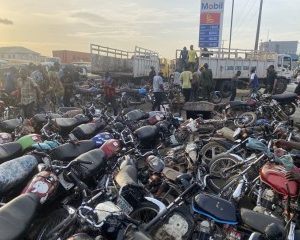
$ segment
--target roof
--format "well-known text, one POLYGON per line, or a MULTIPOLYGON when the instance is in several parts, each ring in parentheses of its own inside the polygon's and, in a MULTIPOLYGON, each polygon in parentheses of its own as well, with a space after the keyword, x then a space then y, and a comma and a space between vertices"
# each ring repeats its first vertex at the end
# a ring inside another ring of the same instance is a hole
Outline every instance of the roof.
POLYGON ((40 55, 40 53, 38 53, 29 49, 28 49, 24 47, 21 47, 18 46, 14 47, 0 47, 0 54, 14 54, 18 53, 25 54, 29 54, 40 55))

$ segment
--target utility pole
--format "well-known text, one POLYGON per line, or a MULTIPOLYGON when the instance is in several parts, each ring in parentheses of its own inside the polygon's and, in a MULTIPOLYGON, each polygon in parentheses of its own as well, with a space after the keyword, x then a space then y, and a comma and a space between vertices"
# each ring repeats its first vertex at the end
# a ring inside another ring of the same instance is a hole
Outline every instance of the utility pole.
POLYGON ((261 0, 260 5, 260 9, 259 11, 258 22, 256 36, 255 45, 254 50, 256 51, 258 50, 258 46, 260 31, 261 22, 262 8, 263 4, 263 0, 261 0))
POLYGON ((232 33, 233 19, 234 8, 234 4, 235 0, 232 0, 232 5, 231 20, 230 30, 229 45, 229 54, 231 50, 231 43, 232 37, 232 33))

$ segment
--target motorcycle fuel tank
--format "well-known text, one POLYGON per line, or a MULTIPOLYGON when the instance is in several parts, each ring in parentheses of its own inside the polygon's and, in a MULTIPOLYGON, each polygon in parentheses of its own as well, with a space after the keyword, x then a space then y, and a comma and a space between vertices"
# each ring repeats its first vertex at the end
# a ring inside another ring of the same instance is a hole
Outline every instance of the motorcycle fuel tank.
POLYGON ((270 163, 268 163, 264 165, 260 171, 260 180, 269 186, 275 191, 279 194, 284 196, 297 197, 299 193, 299 184, 295 181, 288 181, 285 176, 287 172, 283 166, 270 163))
POLYGON ((113 139, 111 139, 107 141, 99 148, 106 154, 104 155, 108 158, 110 158, 116 156, 121 150, 122 149, 121 142, 119 140, 113 139))

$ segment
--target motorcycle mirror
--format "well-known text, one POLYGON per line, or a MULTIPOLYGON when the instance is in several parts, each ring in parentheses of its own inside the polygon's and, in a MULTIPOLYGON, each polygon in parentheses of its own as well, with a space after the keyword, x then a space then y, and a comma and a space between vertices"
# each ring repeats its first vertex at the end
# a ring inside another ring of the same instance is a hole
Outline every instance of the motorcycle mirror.
POLYGON ((238 137, 240 134, 242 130, 241 128, 237 128, 234 132, 233 137, 234 138, 238 137))

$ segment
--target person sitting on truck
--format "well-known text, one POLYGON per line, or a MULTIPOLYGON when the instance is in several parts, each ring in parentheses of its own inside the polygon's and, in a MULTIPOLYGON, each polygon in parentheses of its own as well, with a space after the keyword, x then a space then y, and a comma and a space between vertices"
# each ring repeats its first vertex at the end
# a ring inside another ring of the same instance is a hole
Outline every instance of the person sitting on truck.
POLYGON ((258 76, 257 78, 256 69, 254 66, 252 69, 251 67, 251 74, 249 84, 250 90, 250 94, 252 98, 255 98, 256 97, 259 85, 258 76))
POLYGON ((154 67, 152 65, 151 67, 151 71, 149 73, 149 85, 151 86, 153 82, 154 77, 156 76, 156 72, 154 67))
POLYGON ((213 91, 214 91, 215 87, 215 81, 213 80, 213 76, 212 72, 207 63, 206 62, 203 66, 203 68, 201 76, 201 80, 202 90, 203 98, 205 99, 209 99, 210 96, 213 91))
POLYGON ((277 74, 274 68, 274 65, 270 65, 267 70, 267 71, 266 88, 264 92, 265 94, 269 93, 267 94, 273 94, 275 91, 277 83, 277 74))
POLYGON ((230 101, 234 101, 236 96, 237 88, 237 84, 239 80, 239 78, 241 75, 241 71, 237 71, 237 72, 234 76, 231 81, 231 96, 230 101))
POLYGON ((108 104, 110 103, 113 110, 115 117, 118 113, 118 108, 116 100, 116 92, 115 83, 111 76, 109 72, 107 72, 105 73, 104 84, 104 93, 106 104, 108 104))
POLYGON ((181 69, 185 69, 187 67, 188 63, 188 51, 186 47, 185 47, 181 50, 180 54, 180 58, 179 56, 181 63, 181 69))
POLYGON ((159 72, 159 75, 155 76, 154 76, 153 80, 153 84, 154 102, 152 107, 152 111, 160 110, 160 107, 164 99, 164 90, 163 77, 163 73, 161 72, 159 72))
POLYGON ((182 92, 184 96, 185 100, 185 102, 188 102, 190 100, 191 92, 191 83, 193 78, 192 73, 187 66, 184 71, 181 73, 180 78, 180 79, 182 83, 182 92))
POLYGON ((196 70, 195 69, 196 64, 197 60, 198 57, 196 52, 193 47, 193 44, 192 46, 191 44, 190 49, 188 52, 188 63, 192 71, 196 70))

